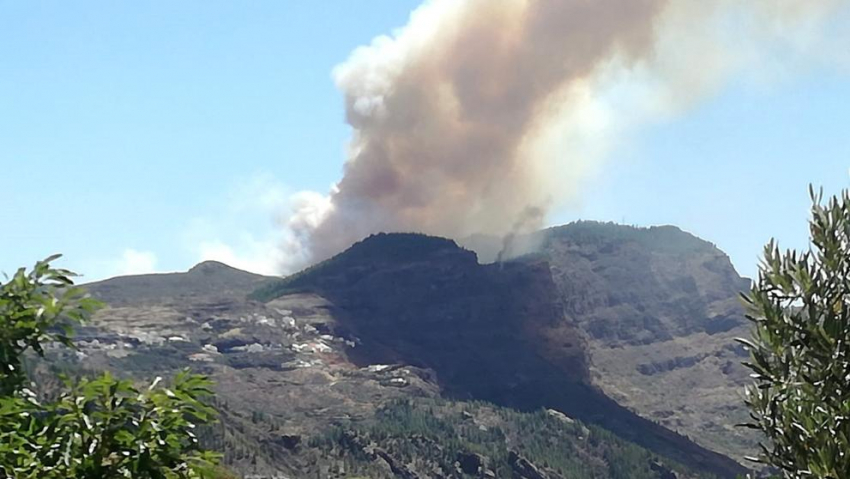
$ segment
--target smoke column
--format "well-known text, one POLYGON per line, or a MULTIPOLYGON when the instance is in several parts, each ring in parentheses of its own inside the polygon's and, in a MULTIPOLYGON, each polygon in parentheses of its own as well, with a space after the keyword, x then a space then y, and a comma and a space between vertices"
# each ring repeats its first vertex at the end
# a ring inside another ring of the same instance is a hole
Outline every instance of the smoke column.
POLYGON ((783 58, 807 57, 822 44, 823 24, 845 2, 817 0, 431 0, 413 12, 406 27, 356 50, 333 74, 345 98, 346 120, 353 130, 343 177, 328 195, 304 195, 287 224, 293 238, 285 248, 306 263, 325 259, 369 234, 381 231, 415 231, 457 238, 476 233, 511 235, 541 227, 548 211, 576 199, 582 180, 598 168, 607 150, 637 125, 682 112, 720 87, 729 76, 749 66, 753 72, 766 65, 756 65, 775 48, 783 58))

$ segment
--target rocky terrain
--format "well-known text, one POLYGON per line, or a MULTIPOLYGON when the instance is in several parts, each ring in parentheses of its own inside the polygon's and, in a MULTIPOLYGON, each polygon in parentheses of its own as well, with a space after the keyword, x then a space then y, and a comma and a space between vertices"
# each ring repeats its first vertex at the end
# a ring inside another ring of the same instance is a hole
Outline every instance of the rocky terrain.
POLYGON ((652 450, 688 464, 697 464, 723 472, 723 458, 696 447, 689 441, 630 412, 589 385, 588 362, 580 322, 564 312, 570 308, 552 275, 549 262, 533 258, 488 265, 479 264, 474 253, 457 247, 452 241, 418 235, 378 235, 354 245, 348 251, 303 273, 260 289, 259 300, 293 292, 313 292, 331 300, 341 311, 337 319, 357 334, 365 346, 354 350, 352 357, 361 362, 399 362, 419 365, 436 371, 442 392, 455 398, 487 400, 503 406, 525 409, 554 408, 582 420, 595 423, 652 450))
MULTIPOLYGON (((533 245, 537 252, 524 257, 548 263, 568 317, 580 330, 586 342, 593 383, 619 403, 671 429, 687 435, 702 445, 742 461, 756 450, 757 437, 749 430, 733 426, 747 420, 742 398, 743 385, 750 379, 741 362, 748 355, 733 339, 748 336, 749 328, 739 301, 739 293, 749 289, 749 280, 739 277, 726 255, 712 244, 671 226, 642 228, 592 222, 580 222, 547 230, 517 240, 519 246, 533 245)), ((470 241, 490 259, 502 245, 502 240, 477 236, 470 241)))
POLYGON ((307 477, 299 474, 315 466, 316 458, 292 453, 293 443, 339 421, 355 421, 370 417, 379 405, 392 399, 436 396, 438 388, 428 380, 429 372, 407 366, 374 364, 360 368, 349 361, 345 352, 357 345, 353 340, 333 334, 332 304, 317 295, 295 294, 265 304, 244 299, 255 287, 271 279, 240 271, 219 263, 206 262, 185 273, 117 278, 88 285, 90 292, 108 305, 96 314, 92 324, 81 329, 76 337, 79 351, 61 360, 93 370, 108 369, 139 379, 167 376, 184 367, 209 375, 216 381, 217 405, 222 414, 222 425, 210 434, 212 441, 236 470, 270 476, 307 477), (225 294, 217 293, 226 282, 225 294))
POLYGON ((679 231, 576 224, 541 233, 539 253, 483 266, 473 253, 448 240, 417 235, 375 235, 332 259, 283 280, 250 274, 210 261, 183 273, 116 278, 88 286, 107 306, 79 336, 80 352, 57 359, 74 367, 107 368, 138 378, 153 378, 187 366, 210 375, 217 383, 217 404, 223 420, 204 434, 209 445, 225 452, 226 461, 242 474, 270 477, 662 477, 733 476, 745 470, 731 460, 692 443, 685 435, 714 450, 729 452, 723 438, 746 445, 751 440, 729 429, 730 418, 741 412, 733 393, 743 379, 730 337, 745 328, 733 298, 743 283, 717 248, 679 231))

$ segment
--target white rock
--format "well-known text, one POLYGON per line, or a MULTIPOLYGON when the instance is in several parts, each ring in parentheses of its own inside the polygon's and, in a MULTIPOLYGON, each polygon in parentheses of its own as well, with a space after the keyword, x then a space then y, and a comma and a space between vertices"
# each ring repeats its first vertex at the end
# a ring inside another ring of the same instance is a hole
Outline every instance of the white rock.
POLYGON ((204 353, 196 353, 189 356, 189 360, 191 361, 200 362, 212 362, 213 358, 208 354, 204 353))
POLYGON ((293 344, 291 347, 293 351, 300 352, 312 353, 323 352, 328 352, 332 351, 332 348, 325 344, 320 342, 311 342, 309 343, 297 344, 293 344))
POLYGON ((377 364, 373 365, 369 365, 367 368, 368 371, 374 373, 380 372, 388 369, 392 366, 389 365, 377 364))
POLYGON ((547 409, 546 411, 548 415, 562 421, 570 424, 574 423, 574 420, 563 413, 559 411, 552 409, 547 409))

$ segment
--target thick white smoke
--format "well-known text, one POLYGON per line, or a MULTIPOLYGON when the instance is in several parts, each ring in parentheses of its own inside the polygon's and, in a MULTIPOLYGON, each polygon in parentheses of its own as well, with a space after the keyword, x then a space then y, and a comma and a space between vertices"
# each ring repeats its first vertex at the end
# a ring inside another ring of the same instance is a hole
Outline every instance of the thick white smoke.
POLYGON ((353 130, 344 175, 328 195, 305 196, 287 226, 294 240, 285 249, 309 262, 327 258, 369 234, 380 231, 416 231, 457 238, 476 233, 507 235, 518 224, 526 231, 542 226, 548 211, 575 199, 581 190, 581 181, 597 169, 609 148, 640 124, 681 113, 722 86, 731 76, 745 71, 759 82, 758 72, 783 73, 815 58, 832 62, 829 35, 846 34, 835 19, 847 2, 829 0, 431 0, 414 11, 407 26, 358 49, 333 74, 345 96, 347 120, 353 130))

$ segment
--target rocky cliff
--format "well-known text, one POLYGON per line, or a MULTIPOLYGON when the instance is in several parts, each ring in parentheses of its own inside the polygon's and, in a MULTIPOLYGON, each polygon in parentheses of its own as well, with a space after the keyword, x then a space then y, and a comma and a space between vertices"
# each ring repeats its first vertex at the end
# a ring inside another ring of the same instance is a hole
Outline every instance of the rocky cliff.
MULTIPOLYGON (((723 475, 733 475, 744 470, 721 456, 702 449, 683 437, 628 411, 591 385, 583 329, 595 321, 572 314, 575 302, 596 290, 573 291, 574 296, 567 296, 568 283, 553 280, 555 270, 545 257, 536 256, 491 265, 479 265, 474 254, 445 239, 417 235, 381 234, 368 238, 327 262, 263 290, 260 296, 270 297, 291 292, 309 292, 323 296, 336 306, 336 319, 356 335, 364 347, 355 349, 350 356, 358 363, 400 362, 434 370, 442 391, 452 397, 479 399, 519 409, 554 408, 580 419, 600 425, 632 441, 687 464, 695 464, 723 475)), ((557 238, 545 246, 555 251, 557 238)))
MULTIPOLYGON (((743 461, 743 456, 755 454, 757 438, 751 431, 733 426, 747 419, 741 395, 749 373, 740 363, 746 354, 733 338, 748 336, 748 327, 739 300, 739 293, 748 289, 750 281, 738 275, 725 254, 714 245, 672 226, 638 228, 607 223, 579 222, 542 231, 516 241, 525 248, 519 261, 547 261, 569 322, 576 325, 586 342, 592 382, 621 404, 654 421, 687 435, 703 445, 743 461)), ((469 245, 480 249, 489 258, 495 258, 493 251, 504 246, 501 240, 479 236, 469 239, 469 245)))

